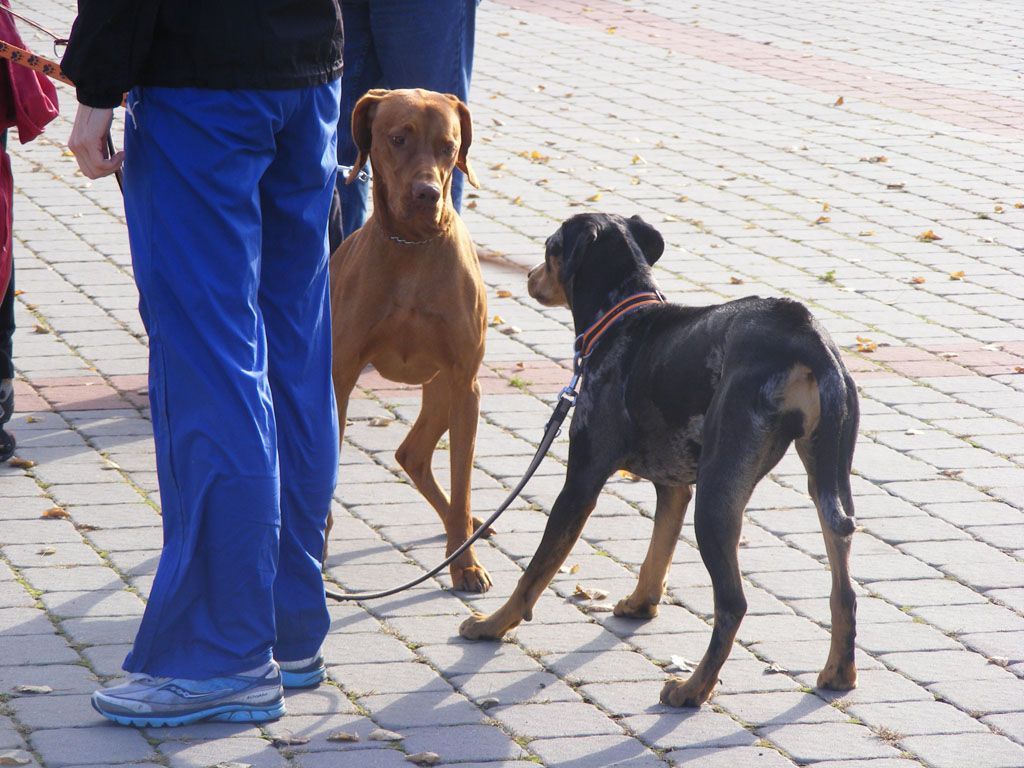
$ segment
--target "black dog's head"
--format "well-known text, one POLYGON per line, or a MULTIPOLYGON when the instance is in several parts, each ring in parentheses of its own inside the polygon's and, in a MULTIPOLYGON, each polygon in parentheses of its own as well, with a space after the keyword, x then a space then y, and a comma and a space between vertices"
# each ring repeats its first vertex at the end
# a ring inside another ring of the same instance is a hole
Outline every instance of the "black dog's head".
POLYGON ((582 290, 608 293, 638 273, 645 275, 664 252, 664 240, 659 232, 636 215, 628 219, 614 214, 584 213, 568 218, 546 242, 545 260, 530 271, 528 278, 528 293, 543 305, 572 307, 574 298, 582 290))

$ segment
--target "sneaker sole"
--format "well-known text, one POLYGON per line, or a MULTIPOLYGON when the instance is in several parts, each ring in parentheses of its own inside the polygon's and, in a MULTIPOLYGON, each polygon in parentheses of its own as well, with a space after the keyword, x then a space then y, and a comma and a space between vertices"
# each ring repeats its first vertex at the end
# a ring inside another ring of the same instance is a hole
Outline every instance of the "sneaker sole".
POLYGON ((102 710, 93 700, 92 705, 95 710, 108 719, 122 725, 138 727, 176 727, 206 720, 221 722, 264 722, 278 719, 286 713, 284 701, 269 707, 255 707, 239 704, 227 704, 174 717, 132 716, 112 713, 102 710))
POLYGON ((286 689, 298 689, 315 687, 325 680, 326 676, 326 668, 322 666, 316 669, 299 672, 292 672, 281 669, 281 676, 282 686, 286 689))

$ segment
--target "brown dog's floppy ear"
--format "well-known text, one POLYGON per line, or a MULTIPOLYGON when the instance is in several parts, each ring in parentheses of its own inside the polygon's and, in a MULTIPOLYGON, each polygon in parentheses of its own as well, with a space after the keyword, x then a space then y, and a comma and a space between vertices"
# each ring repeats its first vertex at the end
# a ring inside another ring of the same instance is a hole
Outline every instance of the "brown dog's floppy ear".
POLYGON ((355 181, 359 173, 368 162, 372 140, 372 125, 378 104, 389 91, 385 89, 372 89, 359 99, 353 110, 351 122, 351 133, 358 152, 357 159, 347 177, 345 183, 350 184, 355 181))
POLYGON ((664 253, 665 244, 662 235, 652 226, 646 222, 638 215, 634 215, 627 220, 628 227, 631 235, 640 247, 648 264, 652 267, 664 253))
POLYGON ((456 167, 465 174, 468 181, 475 189, 480 186, 475 173, 469 163, 468 158, 469 149, 472 143, 472 121, 469 109, 458 97, 452 94, 444 94, 453 103, 459 113, 461 142, 456 161, 456 167))

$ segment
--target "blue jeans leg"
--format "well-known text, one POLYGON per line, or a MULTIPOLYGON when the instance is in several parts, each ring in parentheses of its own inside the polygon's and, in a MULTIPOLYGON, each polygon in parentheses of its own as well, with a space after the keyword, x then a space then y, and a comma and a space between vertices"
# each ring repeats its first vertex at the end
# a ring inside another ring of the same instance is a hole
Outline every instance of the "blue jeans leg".
MULTIPOLYGON (((454 94, 466 103, 469 94, 475 39, 475 21, 477 0, 432 0, 428 4, 417 0, 341 0, 345 35, 345 70, 343 75, 341 113, 339 125, 339 163, 350 166, 356 159, 356 150, 351 134, 351 117, 356 101, 371 88, 420 88, 454 94)), ((340 180, 345 236, 359 228, 366 219, 368 185, 357 182, 347 186, 340 180)), ((457 210, 461 210, 464 176, 456 169, 452 187, 453 201, 457 210)))

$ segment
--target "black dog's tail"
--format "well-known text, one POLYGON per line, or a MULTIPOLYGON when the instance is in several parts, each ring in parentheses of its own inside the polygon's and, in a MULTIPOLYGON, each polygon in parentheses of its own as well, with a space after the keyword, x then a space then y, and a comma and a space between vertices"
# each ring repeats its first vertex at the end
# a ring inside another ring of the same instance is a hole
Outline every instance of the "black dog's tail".
POLYGON ((853 498, 850 483, 850 474, 859 421, 859 404, 855 384, 838 359, 838 351, 830 350, 829 360, 814 370, 818 383, 820 410, 819 422, 812 439, 814 458, 813 470, 818 499, 825 521, 834 532, 846 537, 855 531, 853 498))

